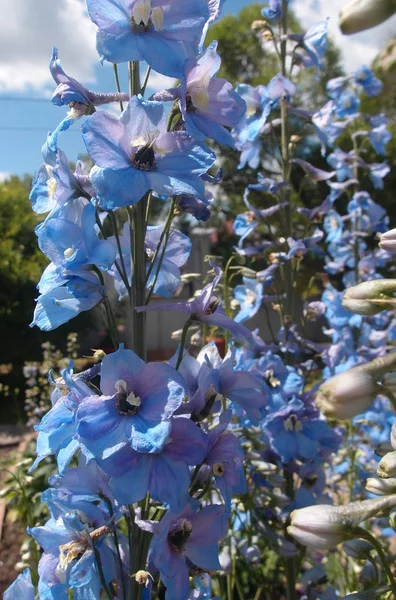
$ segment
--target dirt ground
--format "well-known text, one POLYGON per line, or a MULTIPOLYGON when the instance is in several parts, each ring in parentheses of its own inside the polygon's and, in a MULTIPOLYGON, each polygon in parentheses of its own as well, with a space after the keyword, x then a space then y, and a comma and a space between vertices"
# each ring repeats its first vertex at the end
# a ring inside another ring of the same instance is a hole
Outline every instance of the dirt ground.
MULTIPOLYGON (((20 561, 20 548, 24 538, 24 531, 20 522, 13 523, 7 520, 7 511, 4 501, 0 498, 0 597, 2 597, 3 592, 8 588, 20 572, 15 569, 15 565, 20 561)), ((7 475, 1 467, 7 462, 10 467, 18 461, 18 457, 24 444, 24 432, 14 428, 0 428, 0 490, 3 487, 2 482, 6 479, 7 475)))

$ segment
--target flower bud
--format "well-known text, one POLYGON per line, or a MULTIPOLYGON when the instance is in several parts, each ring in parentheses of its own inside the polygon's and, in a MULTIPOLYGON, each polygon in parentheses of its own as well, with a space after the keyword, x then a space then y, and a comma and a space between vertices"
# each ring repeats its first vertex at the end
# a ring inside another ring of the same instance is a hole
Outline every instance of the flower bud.
POLYGON ((393 369, 396 364, 396 351, 389 354, 375 359, 362 365, 359 365, 332 377, 319 387, 315 400, 318 407, 326 416, 338 419, 347 419, 352 418, 367 409, 378 393, 377 381, 387 373, 393 369))
POLYGON ((291 514, 291 524, 287 529, 289 534, 301 544, 315 550, 322 550, 329 549, 344 541, 360 536, 354 530, 361 522, 377 515, 381 512, 396 506, 396 494, 380 498, 371 499, 339 506, 323 505, 311 506, 295 510, 291 514))
POLYGON ((380 239, 379 244, 380 248, 381 248, 387 251, 394 253, 396 252, 396 229, 392 229, 382 234, 380 234, 380 239))
POLYGON ((381 442, 374 447, 374 451, 376 455, 377 456, 381 457, 385 456, 386 453, 390 452, 394 449, 393 448, 390 442, 381 442))
POLYGON ((396 451, 392 451, 387 453, 381 460, 378 465, 377 470, 377 475, 384 479, 388 479, 392 478, 396 476, 396 451))
POLYGON ((383 22, 393 15, 396 11, 396 0, 351 0, 340 12, 340 27, 342 32, 347 35, 357 33, 376 26, 383 22))
POLYGON ((353 368, 331 378, 320 386, 315 398, 315 402, 322 413, 329 417, 340 419, 350 419, 363 412, 368 408, 375 398, 377 394, 377 387, 375 382, 371 376, 353 368))
POLYGON ((371 493, 378 496, 384 496, 396 493, 396 479, 394 478, 385 479, 373 478, 368 478, 366 482, 366 488, 367 492, 371 493))
POLYGON ((391 591, 393 589, 389 586, 385 586, 384 585, 380 586, 372 587, 368 590, 364 590, 360 592, 355 592, 343 597, 343 600, 373 600, 377 598, 380 599, 386 593, 391 591))
POLYGON ((348 555, 353 558, 358 559, 367 559, 371 552, 373 548, 371 544, 364 540, 358 539, 353 540, 349 540, 343 544, 343 549, 346 553, 348 555))
POLYGON ((347 289, 344 295, 342 303, 345 308, 355 313, 367 316, 375 315, 385 310, 389 310, 395 307, 396 301, 392 295, 396 290, 396 280, 392 279, 380 279, 378 280, 366 281, 347 289))

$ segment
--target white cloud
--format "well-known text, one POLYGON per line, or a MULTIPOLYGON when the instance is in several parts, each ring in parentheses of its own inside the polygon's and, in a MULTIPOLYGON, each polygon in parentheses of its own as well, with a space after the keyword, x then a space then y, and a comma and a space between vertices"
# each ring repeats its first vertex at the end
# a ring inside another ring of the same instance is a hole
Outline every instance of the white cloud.
POLYGON ((94 82, 94 64, 99 60, 95 48, 95 27, 86 13, 85 3, 80 0, 2 0, 1 4, 3 17, 0 21, 0 91, 45 91, 48 86, 53 87, 53 81, 48 69, 52 46, 57 46, 62 65, 67 73, 79 80, 94 82))
POLYGON ((174 78, 168 77, 159 73, 155 71, 151 71, 148 83, 149 90, 153 93, 165 89, 174 88, 177 82, 174 78))
POLYGON ((395 35, 396 29, 396 15, 383 24, 364 32, 349 36, 344 36, 341 32, 338 25, 338 16, 342 7, 345 6, 348 0, 294 0, 293 5, 294 12, 304 27, 309 27, 316 23, 329 17, 329 32, 333 40, 341 50, 344 64, 347 72, 353 70, 357 67, 363 64, 370 64, 378 52, 383 46, 387 40, 395 35))
POLYGON ((3 183, 7 181, 11 178, 12 174, 8 172, 1 172, 0 170, 0 183, 3 183))

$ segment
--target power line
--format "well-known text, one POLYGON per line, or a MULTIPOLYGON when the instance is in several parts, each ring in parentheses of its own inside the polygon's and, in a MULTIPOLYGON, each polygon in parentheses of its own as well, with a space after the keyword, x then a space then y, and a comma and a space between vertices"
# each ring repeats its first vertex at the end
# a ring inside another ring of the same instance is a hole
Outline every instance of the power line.
POLYGON ((50 98, 28 98, 20 97, 4 96, 0 95, 0 101, 25 102, 40 102, 51 103, 50 98))
MULTIPOLYGON (((49 131, 53 131, 55 127, 27 127, 19 126, 21 127, 15 126, 16 127, 10 126, 0 126, 0 131, 39 131, 43 132, 44 131, 48 133, 49 131)), ((76 133, 81 133, 79 130, 75 129, 70 129, 69 132, 76 133)))

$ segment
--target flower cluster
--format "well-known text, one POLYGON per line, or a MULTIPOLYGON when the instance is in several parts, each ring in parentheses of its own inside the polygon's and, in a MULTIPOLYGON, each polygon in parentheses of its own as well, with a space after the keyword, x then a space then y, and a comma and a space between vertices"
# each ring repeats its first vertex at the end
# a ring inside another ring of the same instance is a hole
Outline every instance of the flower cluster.
MULTIPOLYGON (((367 433, 375 443, 387 440, 393 419, 383 396, 392 397, 394 355, 386 353, 393 341, 393 312, 395 284, 382 279, 377 269, 386 267, 395 243, 385 210, 371 198, 391 167, 385 162, 366 163, 363 143, 383 156, 390 138, 385 115, 365 116, 359 112, 361 93, 374 98, 383 86, 367 66, 327 82, 328 102, 315 113, 300 109, 296 70, 321 70, 327 47, 327 20, 300 34, 288 30, 288 1, 270 0, 262 12, 261 30, 274 45, 280 71, 265 85, 238 84, 237 89, 218 75, 221 64, 216 41, 205 47, 206 29, 220 16, 223 0, 87 0, 88 14, 97 27, 97 47, 100 59, 113 64, 118 92, 109 95, 90 91, 63 71, 55 48, 49 66, 56 85, 51 102, 71 109, 43 146, 43 163, 34 179, 31 197, 33 210, 46 216, 36 230, 39 247, 50 261, 42 276, 32 325, 49 331, 96 306, 101 307, 114 349, 110 352, 97 351, 88 369, 76 373, 72 360, 57 377, 50 372, 51 407, 37 425, 37 457, 30 469, 32 474, 45 457, 52 456, 58 467, 43 495, 50 519, 28 530, 42 550, 37 577, 24 572, 5 594, 5 599, 33 600, 36 586, 42 600, 93 599, 136 600, 141 597, 183 600, 218 597, 227 576, 227 597, 233 596, 241 564, 249 564, 255 580, 264 555, 286 566, 288 598, 296 597, 295 564, 303 562, 300 544, 320 550, 356 537, 370 538, 359 523, 395 506, 394 484, 370 485, 388 498, 332 507, 339 495, 351 501, 356 488, 351 472, 367 480, 359 459, 375 460, 369 445, 361 443, 361 454, 340 450, 345 428, 324 416, 353 420, 349 443, 358 444, 367 433), (220 181, 221 169, 214 176, 216 156, 208 139, 240 151, 240 167, 260 168, 257 181, 247 186, 243 199, 247 210, 233 222, 238 243, 223 270, 212 255, 208 277, 190 299, 176 299, 193 244, 177 227, 176 216, 185 211, 203 221, 210 217, 211 194, 206 184, 220 181), (167 362, 147 362, 146 319, 156 310, 185 313, 176 354, 167 362), (77 162, 74 171, 60 147, 63 134, 78 120, 91 165, 77 162), (313 165, 301 131, 307 128, 318 140, 331 171, 313 165), (151 70, 178 79, 178 85, 145 97, 151 70), (115 298, 128 314, 133 339, 120 339, 115 310, 115 298), (301 188, 326 190, 316 206, 302 204, 301 188), (165 223, 152 222, 152 202, 161 201, 168 209, 165 223), (129 94, 120 91, 118 67, 128 62, 129 94), (244 322, 266 314, 267 331, 250 330, 244 322), (341 133, 351 133, 352 150, 334 146, 341 133), (219 330, 225 339, 225 356, 208 336, 219 330), (367 171, 373 190, 360 190, 359 176, 367 171), (97 107, 119 102, 120 115, 97 107), (372 249, 374 234, 382 233, 381 249, 372 249), (312 264, 322 264, 325 274, 312 276, 312 264), (149 65, 142 85, 140 79, 140 61, 149 65), (346 294, 339 288, 369 284, 346 294), (153 294, 168 300, 152 304, 153 294), (317 285, 319 278, 325 289, 320 297, 317 285), (375 410, 360 416, 374 402, 375 410)), ((324 576, 306 571, 301 581, 301 593, 335 599, 334 587, 320 588, 324 576)), ((380 462, 379 475, 393 479, 396 474, 394 430, 391 449, 380 462)), ((255 590, 246 583, 246 597, 260 597, 260 582, 255 590)), ((320 571, 320 556, 308 558, 320 571)))

